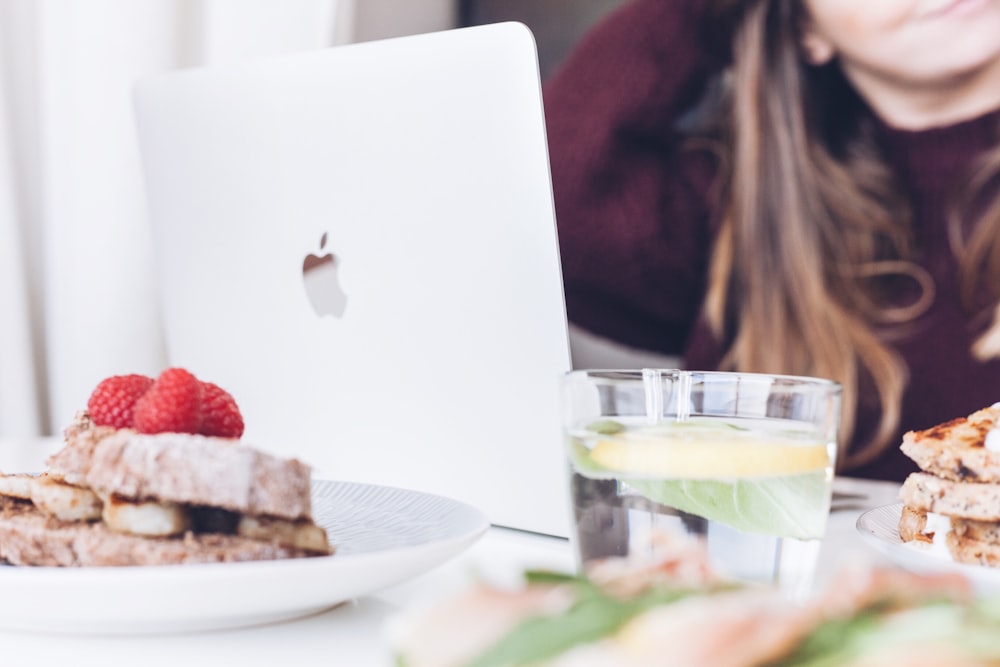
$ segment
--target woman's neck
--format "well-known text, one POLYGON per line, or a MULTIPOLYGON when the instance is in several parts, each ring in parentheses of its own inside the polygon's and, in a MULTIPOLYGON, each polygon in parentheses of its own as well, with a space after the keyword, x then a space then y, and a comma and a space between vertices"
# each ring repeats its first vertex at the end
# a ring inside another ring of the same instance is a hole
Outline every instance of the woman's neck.
POLYGON ((939 82, 920 85, 870 76, 865 71, 851 71, 845 68, 844 74, 870 106, 888 125, 902 129, 915 130, 951 125, 980 116, 990 111, 1000 108, 1000 58, 986 66, 959 76, 952 77, 946 82, 939 82))

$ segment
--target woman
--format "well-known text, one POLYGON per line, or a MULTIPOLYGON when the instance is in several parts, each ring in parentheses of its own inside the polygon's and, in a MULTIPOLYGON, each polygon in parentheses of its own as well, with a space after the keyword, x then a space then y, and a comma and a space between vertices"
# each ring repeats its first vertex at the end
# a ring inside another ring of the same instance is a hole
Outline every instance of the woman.
POLYGON ((706 0, 632 0, 588 35, 544 89, 568 313, 574 324, 633 347, 684 355, 685 366, 833 377, 844 385, 844 441, 838 466, 848 475, 900 480, 916 467, 897 450, 902 433, 958 417, 1000 400, 1000 36, 1000 0, 730 0, 710 6, 706 0))

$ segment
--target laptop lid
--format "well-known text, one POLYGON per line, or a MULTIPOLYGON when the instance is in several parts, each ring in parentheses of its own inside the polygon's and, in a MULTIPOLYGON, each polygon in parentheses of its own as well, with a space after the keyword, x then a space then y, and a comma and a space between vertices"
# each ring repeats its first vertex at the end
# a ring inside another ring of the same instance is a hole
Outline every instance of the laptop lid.
POLYGON ((151 213, 170 361, 230 390, 245 413, 247 442, 285 456, 297 456, 313 466, 316 478, 384 484, 446 495, 478 506, 496 525, 566 536, 569 524, 567 478, 560 433, 559 384, 570 360, 534 38, 523 24, 507 23, 345 46, 220 69, 186 70, 139 82, 135 92, 136 116, 151 213))

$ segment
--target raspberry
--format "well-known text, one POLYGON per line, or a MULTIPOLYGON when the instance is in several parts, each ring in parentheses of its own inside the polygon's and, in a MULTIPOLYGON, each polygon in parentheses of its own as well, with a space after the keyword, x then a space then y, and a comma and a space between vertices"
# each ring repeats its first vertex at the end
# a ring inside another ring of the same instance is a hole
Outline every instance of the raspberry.
POLYGON ((148 390, 136 403, 134 410, 134 425, 138 431, 149 434, 166 432, 189 433, 196 433, 200 430, 202 418, 201 411, 202 389, 201 384, 197 378, 185 369, 179 368, 170 368, 163 371, 148 390))
POLYGON ((229 438, 239 438, 244 432, 244 423, 238 405, 230 394, 213 383, 202 382, 202 422, 200 431, 201 435, 229 438))
POLYGON ((101 381, 93 391, 87 403, 88 412, 94 424, 119 428, 133 428, 134 407, 137 401, 151 386, 154 382, 152 378, 138 374, 130 374, 109 377, 101 381))

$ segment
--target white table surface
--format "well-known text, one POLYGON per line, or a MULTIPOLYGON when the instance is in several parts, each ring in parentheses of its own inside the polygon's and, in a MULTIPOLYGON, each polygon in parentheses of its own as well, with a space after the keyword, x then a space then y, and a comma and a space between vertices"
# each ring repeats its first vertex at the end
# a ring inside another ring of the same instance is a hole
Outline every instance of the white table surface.
MULTIPOLYGON (((544 568, 571 571, 574 566, 569 541, 492 527, 481 539, 463 553, 435 569, 405 583, 306 618, 244 629, 183 634, 113 637, 51 635, 0 630, 0 665, 141 665, 145 667, 191 665, 239 665, 243 667, 292 665, 345 665, 355 667, 392 667, 393 661, 385 636, 394 618, 463 589, 479 576, 514 581, 525 568, 544 568)), ((881 556, 863 542, 855 529, 855 521, 864 508, 895 502, 899 484, 838 478, 834 492, 860 495, 832 513, 820 556, 819 573, 831 573, 855 562, 883 562, 881 556)), ((0 471, 40 470, 45 456, 59 445, 56 440, 29 444, 0 439, 0 471)))

